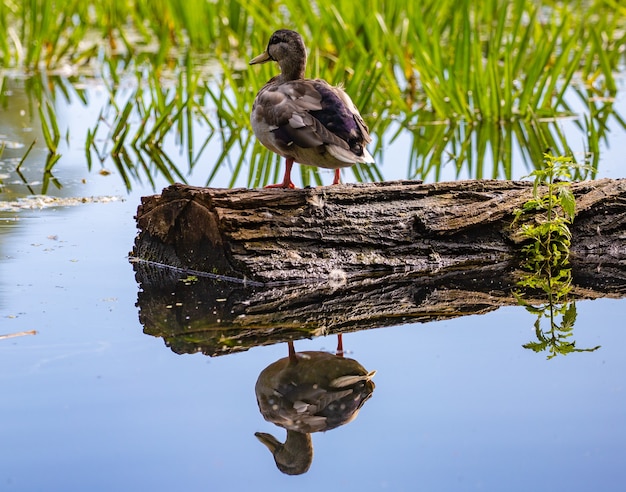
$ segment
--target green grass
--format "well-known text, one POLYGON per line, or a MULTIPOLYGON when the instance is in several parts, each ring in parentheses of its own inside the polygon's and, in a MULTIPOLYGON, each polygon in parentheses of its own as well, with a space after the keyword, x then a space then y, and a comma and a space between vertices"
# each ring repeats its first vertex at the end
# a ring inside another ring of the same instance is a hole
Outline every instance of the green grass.
MULTIPOLYGON (((587 151, 597 165, 599 142, 606 138, 606 121, 612 115, 593 101, 610 101, 617 91, 615 73, 624 59, 622 48, 626 42, 626 9, 616 0, 561 1, 499 0, 427 0, 420 2, 329 0, 188 0, 109 0, 101 1, 0 0, 0 60, 0 67, 51 75, 64 66, 102 78, 111 95, 104 117, 86 135, 88 161, 113 159, 129 184, 150 168, 145 161, 155 161, 158 171, 177 181, 185 175, 160 150, 165 137, 172 134, 186 150, 188 167, 195 166, 193 122, 198 120, 210 128, 210 138, 221 136, 224 150, 214 160, 208 182, 227 161, 235 171, 233 179, 249 163, 248 184, 256 187, 278 178, 279 162, 250 138, 248 117, 254 94, 277 69, 271 64, 248 69, 245 62, 263 49, 273 29, 286 26, 302 32, 310 52, 308 75, 343 84, 361 110, 375 138, 373 149, 378 160, 382 160, 383 137, 409 131, 413 141, 409 163, 409 177, 437 174, 446 162, 453 161, 459 170, 466 164, 476 176, 507 176, 515 144, 529 162, 541 162, 540 155, 548 147, 567 154, 570 149, 557 123, 545 123, 545 119, 570 115, 572 88, 590 109, 590 116, 578 123, 585 134, 587 151), (130 74, 137 79, 135 90, 119 101, 119 79, 130 74), (107 142, 97 150, 95 135, 105 131, 107 142), (494 161, 494 169, 483 169, 488 160, 494 161), (207 114, 207 104, 214 106, 216 114, 207 114), (161 83, 176 79, 174 88, 161 83), (214 68, 207 72, 207 59, 214 68)), ((53 104, 38 98, 46 144, 54 154, 58 140, 53 104)), ((377 167, 355 167, 357 179, 380 179, 377 167)), ((317 171, 301 167, 304 183, 320 183, 317 171)))

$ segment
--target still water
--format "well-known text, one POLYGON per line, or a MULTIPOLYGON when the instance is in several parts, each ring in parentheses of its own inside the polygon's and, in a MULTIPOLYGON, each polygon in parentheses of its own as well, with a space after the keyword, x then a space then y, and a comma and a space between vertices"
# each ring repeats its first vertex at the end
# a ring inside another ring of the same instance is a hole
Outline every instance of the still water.
MULTIPOLYGON (((534 339, 534 316, 517 307, 502 308, 488 314, 344 334, 343 341, 347 356, 356 359, 368 370, 376 370, 376 388, 354 421, 331 431, 312 434, 314 457, 309 473, 290 477, 278 471, 268 450, 254 437, 255 432, 268 432, 283 440, 286 431, 262 419, 253 390, 259 373, 272 362, 287 356, 287 344, 258 347, 242 353, 212 358, 200 354, 176 356, 161 339, 144 334, 136 305, 139 286, 128 258, 136 232, 134 215, 141 196, 157 192, 168 183, 158 177, 154 187, 136 182, 129 193, 115 171, 107 176, 87 169, 79 131, 96 120, 102 95, 96 86, 89 94, 90 105, 67 104, 58 108, 70 130, 70 141, 54 171, 63 188, 50 190, 53 195, 69 197, 113 197, 110 201, 71 206, 0 211, 0 335, 36 329, 37 335, 0 340, 0 491, 117 491, 344 490, 442 491, 487 490, 551 491, 622 490, 626 477, 626 417, 624 300, 577 301, 578 316, 573 334, 578 348, 601 346, 597 351, 546 359, 546 354, 523 349, 522 345, 534 339)), ((624 131, 616 128, 610 146, 605 145, 599 177, 623 177, 624 131)), ((1 171, 4 175, 2 201, 30 194, 14 175, 10 151, 5 149, 1 171)), ((386 179, 404 178, 406 157, 401 138, 388 152, 381 169, 386 179)), ((335 351, 335 336, 295 341, 296 350, 335 351)), ((28 122, 20 134, 16 125, 0 130, 6 140, 29 143, 39 125, 28 122)), ((46 153, 38 143, 31 164, 22 170, 35 181, 46 153)), ((208 172, 199 165, 187 181, 203 185, 208 172)), ((622 91, 615 105, 626 115, 626 94, 622 91)), ((24 102, 17 93, 9 110, 16 114, 24 102)), ((213 186, 226 186, 228 168, 213 186)), ((455 179, 456 169, 444 170, 447 179, 455 179)), ((529 171, 519 165, 515 179, 529 171)))

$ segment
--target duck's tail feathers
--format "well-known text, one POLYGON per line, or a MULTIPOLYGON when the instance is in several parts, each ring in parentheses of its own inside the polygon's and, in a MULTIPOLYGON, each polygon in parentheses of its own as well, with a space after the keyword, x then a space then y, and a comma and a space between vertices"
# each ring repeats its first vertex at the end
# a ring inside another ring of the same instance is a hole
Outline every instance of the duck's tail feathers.
POLYGON ((351 165, 357 163, 373 164, 375 161, 372 155, 368 151, 364 146, 362 155, 357 155, 349 149, 345 149, 336 145, 328 145, 327 148, 328 151, 332 156, 341 161, 346 162, 346 167, 351 165))
POLYGON ((376 373, 376 371, 371 371, 364 375, 352 375, 342 376, 335 379, 330 382, 330 386, 334 388, 340 388, 352 385, 362 381, 367 381, 371 380, 376 373))

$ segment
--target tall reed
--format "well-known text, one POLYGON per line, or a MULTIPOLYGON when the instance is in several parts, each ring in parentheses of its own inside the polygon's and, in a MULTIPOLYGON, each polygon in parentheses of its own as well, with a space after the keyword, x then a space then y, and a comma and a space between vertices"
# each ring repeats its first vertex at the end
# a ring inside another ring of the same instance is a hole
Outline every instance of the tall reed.
MULTIPOLYGON (((624 61, 626 16, 620 3, 609 0, 566 1, 496 0, 424 0, 416 3, 379 0, 271 0, 124 0, 51 2, 47 0, 0 0, 0 26, 7 34, 0 39, 0 66, 52 73, 63 66, 81 72, 87 67, 102 78, 112 91, 111 107, 116 107, 116 87, 122 74, 129 71, 137 76, 137 87, 110 122, 110 146, 97 151, 98 157, 115 156, 126 171, 135 159, 129 149, 156 149, 168 133, 185 139, 189 167, 194 166, 192 120, 199 119, 210 125, 212 135, 223 137, 223 151, 214 161, 208 180, 230 159, 235 178, 245 162, 250 163, 249 185, 264 184, 278 172, 278 161, 252 142, 247 116, 255 93, 277 68, 270 65, 249 71, 244 62, 264 48, 271 31, 282 26, 301 31, 310 50, 308 75, 344 84, 364 115, 375 137, 374 152, 381 158, 383 134, 409 128, 414 138, 410 175, 417 177, 449 157, 459 166, 474 148, 480 157, 490 153, 507 170, 513 137, 530 145, 535 156, 547 142, 559 151, 569 151, 556 125, 547 130, 542 119, 572 114, 566 97, 575 80, 586 103, 589 93, 609 101, 616 92, 615 72, 624 61), (161 90, 160 77, 176 77, 183 93, 174 96, 161 90), (207 57, 215 61, 213 71, 199 70, 207 57), (204 103, 215 105, 215 118, 204 110, 204 103), (139 125, 130 123, 139 117, 139 125)), ((579 124, 589 130, 588 152, 596 152, 598 140, 604 138, 603 114, 590 106, 590 116, 579 124)), ((381 175, 377 168, 356 167, 357 179, 375 179, 381 175)), ((319 175, 304 167, 302 178, 305 183, 319 182, 319 175)), ((95 152, 94 135, 105 127, 98 126, 87 133, 88 147, 95 152)), ((184 173, 171 173, 171 166, 163 159, 161 169, 175 180, 184 173)), ((41 121, 48 125, 55 120, 44 104, 41 121)), ((483 174, 481 161, 475 162, 476 174, 483 174)))

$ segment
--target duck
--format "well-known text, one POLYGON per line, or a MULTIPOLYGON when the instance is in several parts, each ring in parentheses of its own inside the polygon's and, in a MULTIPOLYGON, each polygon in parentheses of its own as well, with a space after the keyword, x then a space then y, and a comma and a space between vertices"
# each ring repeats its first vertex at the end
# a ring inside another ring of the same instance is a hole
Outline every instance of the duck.
POLYGON ((320 351, 310 351, 296 352, 292 341, 288 341, 288 356, 271 364, 262 371, 254 387, 260 412, 266 420, 286 429, 287 435, 284 444, 269 433, 256 432, 257 439, 269 449, 279 470, 289 475, 305 473, 309 468, 313 457, 311 433, 331 430, 354 420, 365 402, 371 397, 375 386, 372 380, 377 371, 368 371, 356 360, 344 357, 342 340, 339 334, 336 354, 320 351))
POLYGON ((294 163, 335 170, 333 185, 340 184, 340 170, 358 163, 370 164, 376 162, 365 146, 371 141, 368 128, 352 100, 344 90, 320 79, 305 79, 307 52, 302 36, 293 30, 279 29, 272 34, 265 51, 251 60, 250 65, 261 64, 272 61, 277 62, 280 68, 280 74, 273 77, 259 90, 252 107, 250 121, 254 134, 263 146, 286 159, 286 166, 283 181, 267 187, 296 188, 291 179, 291 171, 294 163))

